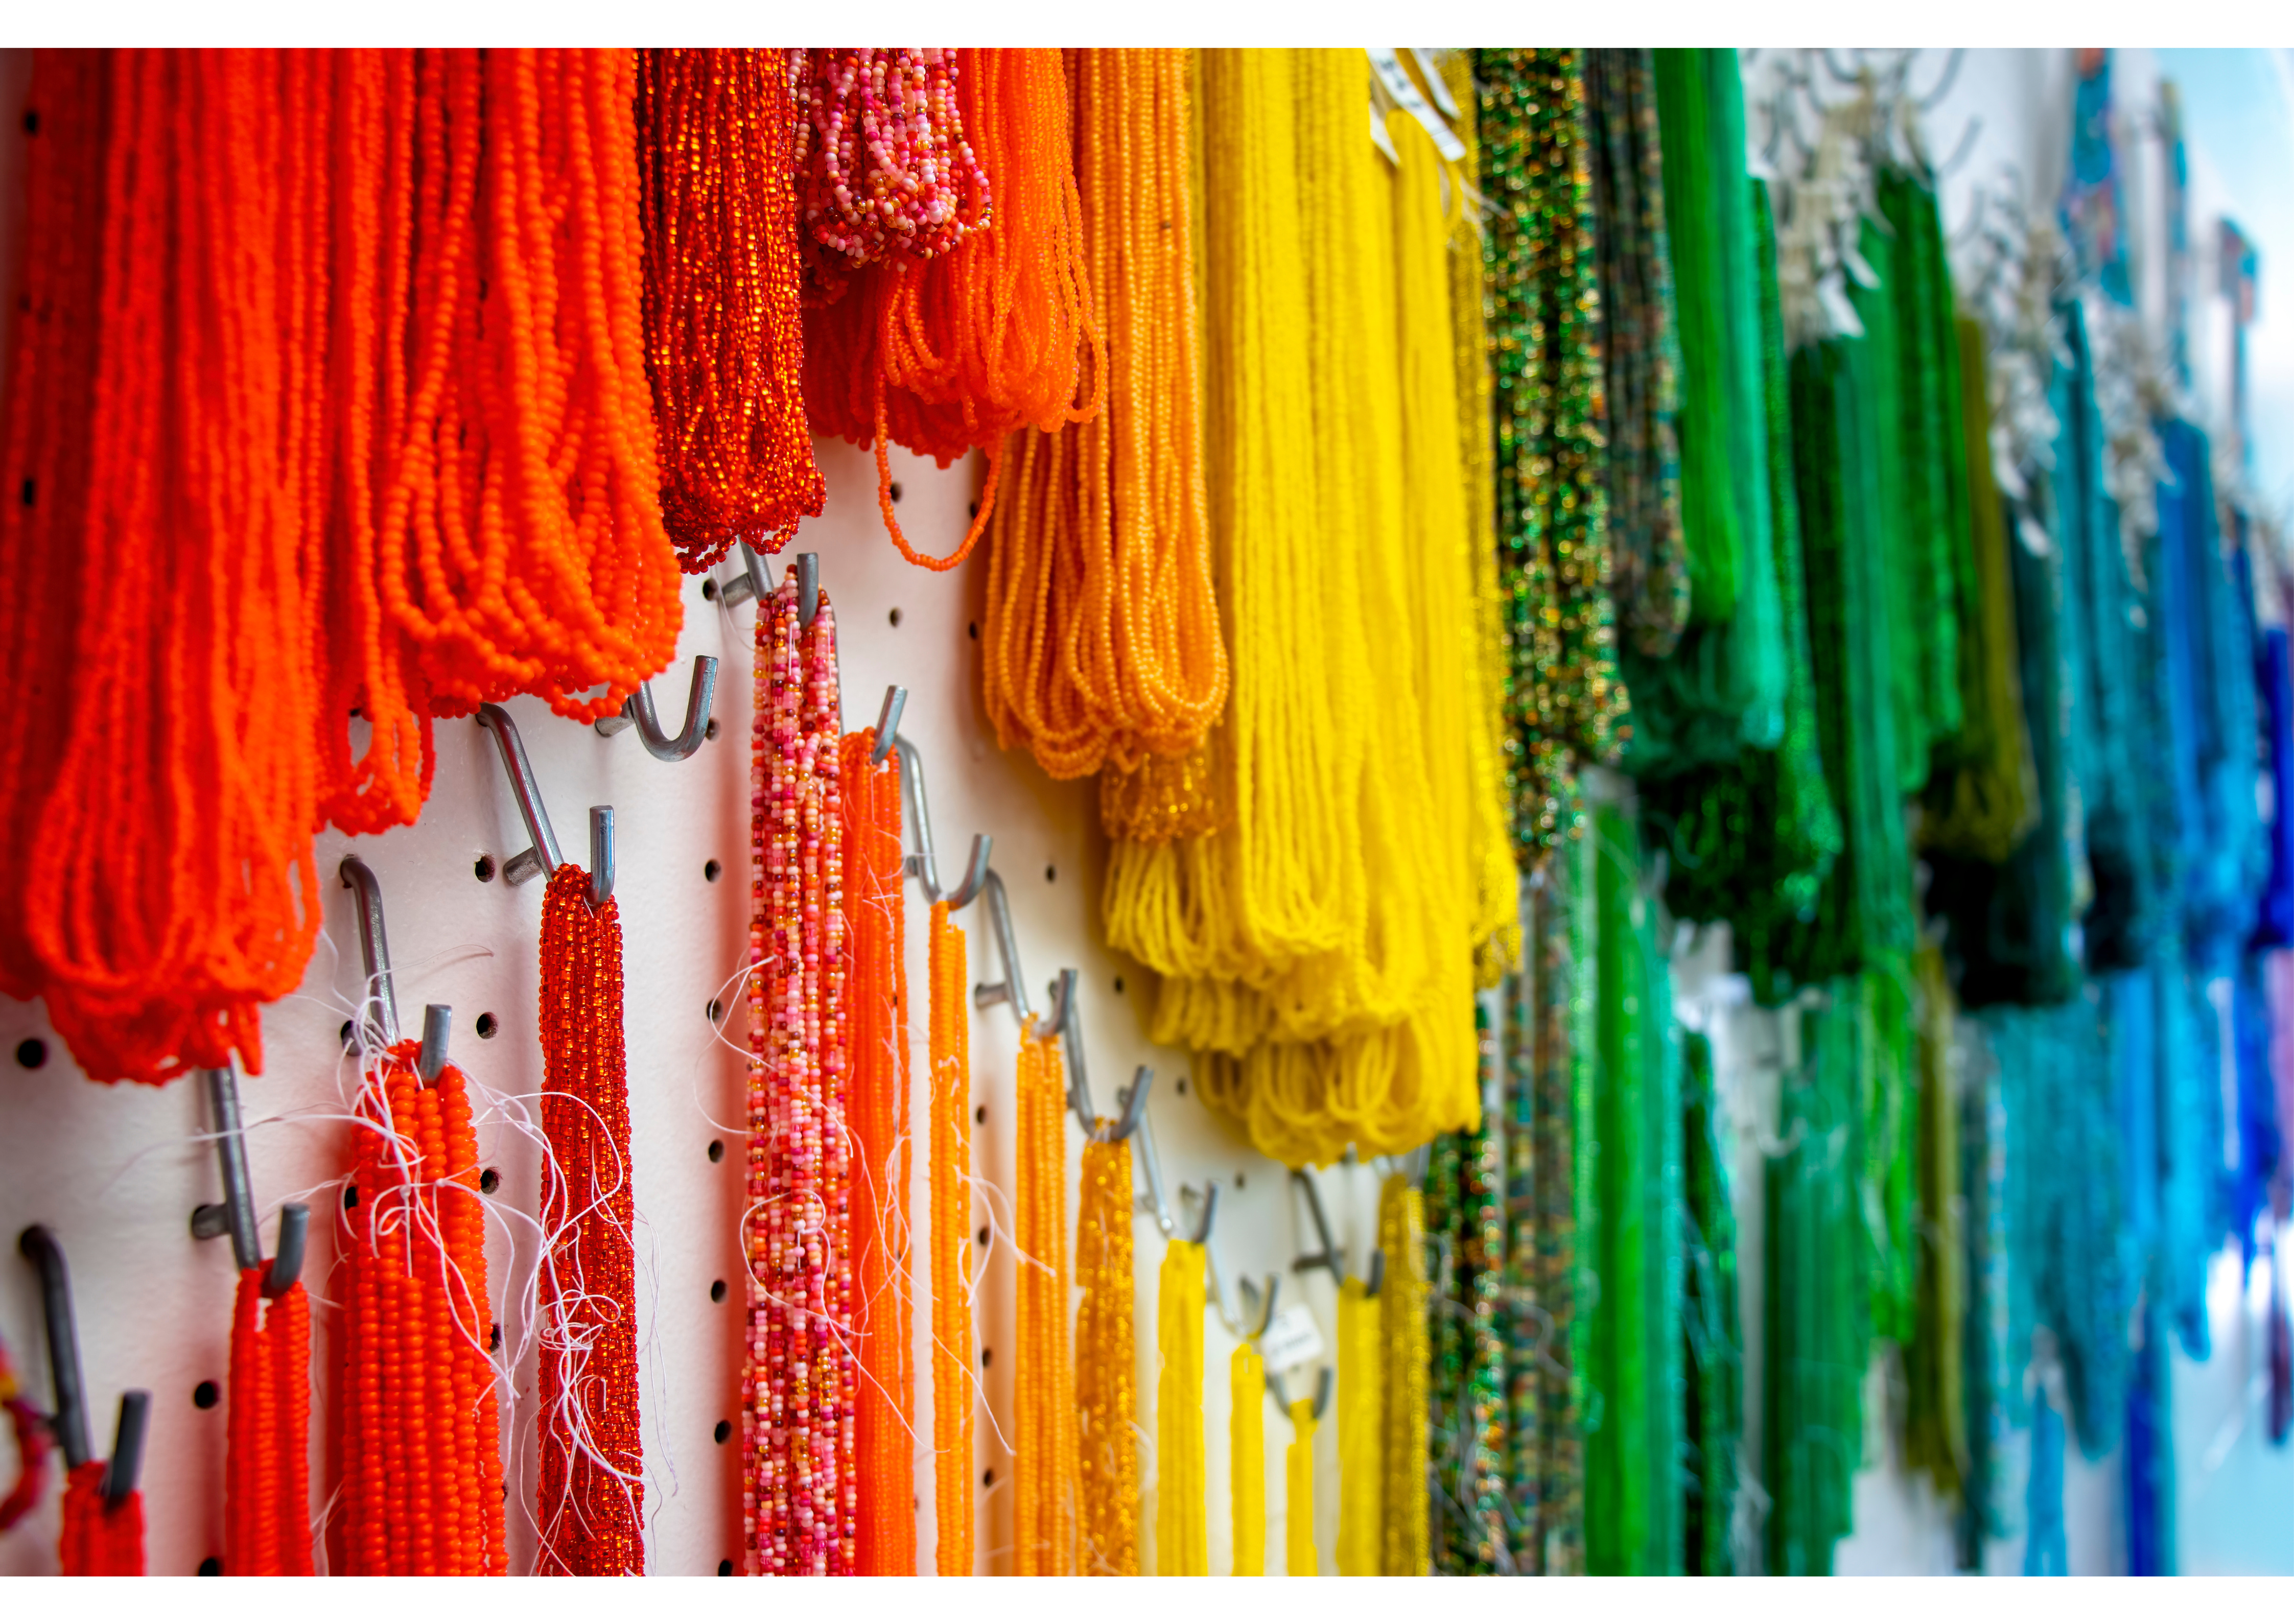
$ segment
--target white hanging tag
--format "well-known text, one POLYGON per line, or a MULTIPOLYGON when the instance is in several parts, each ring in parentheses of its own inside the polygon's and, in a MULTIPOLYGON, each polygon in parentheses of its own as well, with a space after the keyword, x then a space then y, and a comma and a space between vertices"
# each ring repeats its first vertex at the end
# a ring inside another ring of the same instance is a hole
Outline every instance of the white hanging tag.
POLYGON ((1371 136, 1373 143, 1392 165, 1399 166, 1398 152, 1376 104, 1373 101, 1368 108, 1371 136))
POLYGON ((1433 53, 1426 49, 1411 48, 1411 53, 1430 90, 1435 104, 1445 118, 1454 122, 1462 121, 1462 115, 1454 97, 1433 59, 1433 53))
POLYGON ((1259 1352, 1266 1370, 1280 1374, 1324 1357, 1324 1343, 1312 1312, 1305 1304, 1293 1303, 1279 1310, 1266 1332, 1258 1339, 1259 1352))
POLYGON ((1428 132, 1445 161, 1460 162, 1467 153, 1464 145, 1418 90, 1392 49, 1370 49, 1366 53, 1381 84, 1398 106, 1416 118, 1428 132))

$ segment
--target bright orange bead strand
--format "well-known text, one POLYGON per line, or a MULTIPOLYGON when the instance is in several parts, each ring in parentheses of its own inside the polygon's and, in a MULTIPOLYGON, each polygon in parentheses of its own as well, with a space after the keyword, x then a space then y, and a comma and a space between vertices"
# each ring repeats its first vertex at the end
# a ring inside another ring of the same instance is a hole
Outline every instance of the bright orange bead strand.
POLYGON ((1077 1425, 1067 1320, 1070 1280, 1065 1194, 1065 1099, 1058 1039, 1037 1035, 1032 1016, 1022 1033, 1017 1065, 1018 1192, 1014 1204, 1017 1288, 1014 1451, 1013 1573, 1022 1576, 1064 1576, 1075 1574, 1078 1473, 1077 1425))
POLYGON ((346 1289, 338 1344, 337 1399, 344 1474, 331 1545, 334 1571, 360 1576, 498 1576, 507 1573, 502 1473, 477 1149, 464 1074, 450 1064, 427 1086, 414 1068, 419 1046, 410 1039, 387 1051, 367 1075, 357 1100, 357 1152, 344 1198, 346 1289))
POLYGON ((914 1380, 910 1292, 911 1238, 907 1199, 912 1149, 899 772, 896 752, 874 766, 875 732, 866 729, 843 737, 841 756, 850 1074, 849 1086, 854 1170, 850 1181, 855 1317, 859 1363, 855 1430, 859 1519, 855 1571, 862 1575, 913 1577, 915 1571, 914 1380))
POLYGON ((888 532, 908 562, 938 571, 961 564, 988 523, 997 501, 997 467, 1007 434, 1026 426, 1047 430, 1097 415, 1105 390, 1105 359, 1086 263, 1065 64, 1055 48, 961 49, 953 72, 961 126, 995 199, 993 217, 951 251, 891 251, 853 276, 839 299, 807 311, 806 401, 814 428, 875 449, 880 508, 888 532), (977 513, 961 545, 944 557, 925 556, 911 547, 894 516, 888 447, 895 442, 947 466, 976 447, 987 447, 988 468, 977 513))
POLYGON ((793 144, 795 118, 785 51, 752 49, 648 50, 639 53, 639 166, 644 219, 646 357, 659 433, 663 524, 687 572, 706 571, 739 540, 777 552, 802 517, 821 512, 826 489, 814 459, 802 398, 797 213, 793 144))
POLYGON ((824 593, 810 627, 800 627, 796 583, 791 575, 761 603, 757 625, 752 746, 752 1052, 750 1068, 749 1346, 744 1382, 744 1507, 752 1572, 836 1576, 854 1572, 858 1542, 855 1416, 858 1375, 853 1352, 842 834, 834 610, 824 593))
POLYGON ((971 1116, 966 944, 944 900, 932 904, 929 926, 930 1245, 931 1253, 933 1434, 937 1544, 935 1571, 940 1577, 972 1576, 974 1569, 973 1417, 978 1398, 974 1374, 971 1242, 971 1116))
POLYGON ((589 1576, 641 1575, 645 1571, 643 1461, 637 1360, 633 1190, 623 1020, 622 938, 616 897, 592 911, 590 873, 567 862, 551 876, 542 905, 539 1026, 545 1063, 541 1124, 549 1146, 541 1204, 545 1251, 539 1278, 541 1343, 538 1364, 540 1486, 538 1573, 589 1576))
POLYGON ((1138 1441, 1132 1230, 1133 1191, 1129 1143, 1094 1141, 1086 1143, 1082 1159, 1076 1263, 1083 1296, 1076 1312, 1074 1407, 1078 1416, 1078 1572, 1136 1577, 1140 1574, 1138 1441))
POLYGON ((64 1577, 144 1576, 145 1567, 143 1502, 140 1488, 128 1494, 116 1508, 109 1504, 103 1489, 109 1463, 90 1459, 68 1473, 61 1508, 61 1530, 59 1550, 61 1572, 64 1577))
POLYGON ((1144 754, 1180 755, 1200 745, 1224 707, 1229 671, 1212 577, 1202 458, 1201 398, 1189 200, 1188 53, 1181 50, 1092 49, 1075 52, 1081 217, 1094 308, 1105 332, 1106 405, 1100 416, 1053 432, 1024 427, 1005 449, 990 538, 983 696, 1003 747, 1026 746, 1057 779, 1137 766, 1144 754))
POLYGON ((241 1271, 232 1324, 225 1475, 225 1574, 309 1576, 313 1571, 308 1492, 310 1314, 308 1298, 299 1281, 273 1300, 264 1296, 268 1264, 241 1271))
POLYGON ((0 728, 0 819, 14 855, 0 875, 0 992, 46 1000, 50 1019, 89 1077, 159 1083, 191 1066, 261 1065, 260 1008, 299 984, 321 914, 309 840, 319 790, 310 727, 315 696, 308 596, 318 561, 303 468, 308 403, 321 386, 298 279, 311 262, 305 199, 321 143, 310 126, 310 58, 285 52, 39 53, 26 112, 28 204, 24 309, 8 385, 0 549, 0 665, 13 701, 0 728))

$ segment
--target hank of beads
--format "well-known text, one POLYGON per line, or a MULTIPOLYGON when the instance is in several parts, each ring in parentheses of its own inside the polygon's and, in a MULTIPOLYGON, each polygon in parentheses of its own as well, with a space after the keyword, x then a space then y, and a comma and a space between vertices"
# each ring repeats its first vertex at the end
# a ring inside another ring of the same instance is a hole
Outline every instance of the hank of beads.
POLYGON ((931 1251, 934 1477, 936 1498, 936 1573, 940 1576, 972 1576, 974 1560, 973 1417, 978 1399, 973 1369, 972 1277, 968 1263, 971 1194, 969 1038, 965 938, 951 922, 947 901, 932 904, 929 937, 931 1141, 929 1247, 931 1251))
POLYGON ((752 1572, 813 1575, 852 1573, 857 1558, 856 1363, 853 1357, 844 922, 834 614, 824 594, 811 626, 801 627, 793 578, 771 593, 758 614, 752 759, 752 889, 748 1240, 750 1336, 744 1384, 744 1520, 752 1572))
POLYGON ((232 1327, 225 1473, 224 1571, 231 1575, 310 1575, 313 1571, 308 1492, 310 1315, 308 1299, 299 1282, 266 1303, 264 1288, 268 1265, 257 1265, 240 1272, 232 1327))

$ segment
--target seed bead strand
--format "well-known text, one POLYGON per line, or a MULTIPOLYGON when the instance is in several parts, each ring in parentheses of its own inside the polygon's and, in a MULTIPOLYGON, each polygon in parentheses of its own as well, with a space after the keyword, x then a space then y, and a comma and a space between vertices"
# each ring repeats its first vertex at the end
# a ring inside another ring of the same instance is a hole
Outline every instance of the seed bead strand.
POLYGON ((796 122, 785 52, 752 49, 647 50, 639 53, 639 173, 643 199, 647 362, 660 441, 663 524, 686 571, 705 571, 743 538, 777 552, 802 516, 818 515, 826 495, 803 413, 797 209, 793 146, 796 122))
POLYGON ((1158 1332, 1156 1571, 1159 1576, 1208 1576, 1208 1511, 1203 1405, 1204 1361, 1203 1327, 1207 1303, 1204 1247, 1190 1240, 1175 1238, 1167 1243, 1158 1288, 1158 1332))
POLYGON ((1084 1295, 1077 1310, 1074 1401, 1077 1425, 1078 1528, 1077 1569, 1086 1574, 1137 1577, 1140 1572, 1137 1439, 1132 1228, 1133 1187, 1128 1141, 1092 1140, 1083 1149, 1076 1254, 1077 1279, 1084 1295))
POLYGON ((971 1238, 971 1115, 968 1018, 969 998, 965 938, 951 922, 947 901, 931 906, 929 928, 929 1010, 930 1166, 933 1433, 936 1536, 935 1571, 940 1577, 972 1576, 974 1569, 973 1417, 979 1395, 974 1376, 972 1272, 968 1266, 971 1238))
POLYGON ((633 1193, 623 1015, 622 944, 618 897, 592 911, 590 874, 569 862, 552 874, 542 903, 539 1024, 545 1063, 541 1124, 549 1146, 541 1198, 546 1252, 539 1278, 541 1343, 538 1364, 540 1482, 538 1572, 591 1577, 644 1573, 643 1463, 637 1366, 633 1193))

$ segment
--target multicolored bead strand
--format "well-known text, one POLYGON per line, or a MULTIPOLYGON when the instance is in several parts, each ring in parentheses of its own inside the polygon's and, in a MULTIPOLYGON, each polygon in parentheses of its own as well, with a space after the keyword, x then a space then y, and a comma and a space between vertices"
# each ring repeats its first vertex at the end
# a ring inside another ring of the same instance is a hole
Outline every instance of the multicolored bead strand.
POLYGON ((811 625, 801 627, 797 585, 792 574, 768 596, 758 614, 752 759, 752 1052, 750 1072, 750 1345, 744 1394, 752 1572, 817 1576, 853 1572, 858 1544, 853 1414, 857 1374, 849 1330, 852 1319, 842 816, 834 609, 822 593, 811 625))
POLYGON ((541 1489, 539 1572, 589 1576, 642 1575, 646 1568, 643 1463, 638 1378, 633 1186, 623 1026, 622 944, 617 897, 592 910, 590 874, 570 861, 551 875, 542 908, 540 1027, 545 1062, 541 1124, 549 1143, 541 1207, 547 1247, 539 1278, 541 1341, 539 1363, 541 1489))

